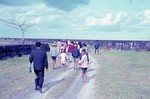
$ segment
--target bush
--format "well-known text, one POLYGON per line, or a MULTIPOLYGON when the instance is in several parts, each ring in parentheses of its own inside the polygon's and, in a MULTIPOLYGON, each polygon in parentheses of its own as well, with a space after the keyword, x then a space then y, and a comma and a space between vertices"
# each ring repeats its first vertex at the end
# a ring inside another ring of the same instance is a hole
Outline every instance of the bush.
MULTIPOLYGON (((22 55, 26 55, 31 53, 31 50, 35 48, 33 44, 27 44, 25 45, 6 45, 0 46, 0 60, 4 60, 8 58, 12 58, 16 56, 21 57, 22 55)), ((50 48, 48 44, 42 44, 42 48, 46 51, 50 51, 50 48)))

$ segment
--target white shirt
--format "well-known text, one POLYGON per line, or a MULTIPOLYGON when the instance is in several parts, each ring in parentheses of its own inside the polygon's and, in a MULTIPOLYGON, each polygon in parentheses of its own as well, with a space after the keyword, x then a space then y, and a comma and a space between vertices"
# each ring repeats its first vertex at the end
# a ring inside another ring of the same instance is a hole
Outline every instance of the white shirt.
POLYGON ((61 42, 59 40, 57 43, 57 47, 61 47, 61 42))
POLYGON ((66 53, 62 53, 60 54, 61 62, 66 62, 67 57, 66 53))
POLYGON ((58 51, 60 51, 61 43, 59 40, 57 43, 57 47, 58 51))
POLYGON ((82 60, 80 60, 77 62, 82 65, 80 66, 83 68, 88 68, 88 65, 87 56, 88 55, 84 54, 81 59, 82 60))

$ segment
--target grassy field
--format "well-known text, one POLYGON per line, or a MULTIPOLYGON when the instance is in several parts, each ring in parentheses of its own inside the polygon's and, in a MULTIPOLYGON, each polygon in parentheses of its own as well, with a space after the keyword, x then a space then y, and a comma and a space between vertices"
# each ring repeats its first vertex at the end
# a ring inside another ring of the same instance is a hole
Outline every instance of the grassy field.
POLYGON ((26 88, 26 85, 29 85, 33 80, 31 75, 29 74, 28 73, 28 67, 29 65, 28 60, 28 56, 24 56, 20 58, 18 57, 16 57, 11 59, 5 60, 0 62, 0 90, 1 94, 0 98, 2 99, 9 98, 10 95, 11 97, 11 95, 16 93, 25 88, 26 88))
MULTIPOLYGON (((93 54, 93 49, 90 49, 90 53, 97 61, 98 65, 97 74, 95 80, 95 85, 94 89, 95 93, 95 98, 93 99, 150 99, 150 53, 145 51, 141 52, 129 51, 117 51, 101 50, 99 55, 97 55, 93 54)), ((0 61, 0 99, 6 99, 10 97, 18 92, 22 91, 33 83, 34 80, 32 74, 29 74, 28 71, 29 62, 28 61, 28 55, 26 55, 22 57, 17 57, 10 59, 2 61, 0 61)), ((51 61, 49 53, 47 53, 49 62, 50 72, 47 74, 51 73, 51 61)), ((57 66, 59 66, 59 62, 58 61, 57 66)))
POLYGON ((95 89, 95 99, 150 99, 150 54, 149 52, 145 52, 125 51, 111 51, 101 50, 100 54, 98 55, 93 54, 93 52, 90 54, 95 57, 99 65, 97 72, 95 86, 94 91, 95 89))
MULTIPOLYGON (((29 55, 25 55, 22 57, 15 57, 11 59, 4 60, 2 61, 1 59, 0 64, 0 94, 1 92, 0 97, 0 99, 5 99, 9 98, 13 95, 16 94, 21 91, 28 87, 32 84, 34 84, 34 79, 32 73, 29 73, 28 70, 29 64, 29 60, 28 62, 29 55)), ((45 73, 48 74, 51 72, 51 61, 49 53, 47 53, 48 57, 49 65, 49 73, 45 73)), ((57 66, 59 66, 59 63, 57 63, 57 66)))

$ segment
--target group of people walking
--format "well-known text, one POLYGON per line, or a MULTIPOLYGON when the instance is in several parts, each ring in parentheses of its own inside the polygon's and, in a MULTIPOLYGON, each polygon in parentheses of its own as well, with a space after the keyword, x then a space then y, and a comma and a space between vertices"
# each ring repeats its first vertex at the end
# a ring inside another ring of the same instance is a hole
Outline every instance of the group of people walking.
POLYGON ((82 58, 82 53, 81 53, 83 49, 84 49, 87 56, 87 59, 89 63, 89 58, 88 54, 87 45, 84 43, 78 42, 80 43, 76 42, 72 42, 68 41, 68 42, 63 41, 63 42, 58 41, 57 43, 53 43, 51 46, 50 54, 52 59, 52 69, 54 70, 55 68, 56 60, 60 59, 61 61, 62 68, 64 71, 64 68, 68 59, 69 62, 73 62, 71 61, 74 60, 74 69, 78 68, 77 67, 77 64, 78 60, 82 58))
MULTIPOLYGON (((89 57, 87 47, 88 46, 84 43, 79 42, 61 41, 63 42, 59 41, 56 43, 51 44, 50 50, 50 54, 52 61, 52 70, 55 70, 55 67, 57 60, 60 60, 62 68, 62 71, 65 71, 65 68, 67 64, 67 62, 72 62, 72 59, 74 62, 74 70, 77 69, 77 68, 79 65, 82 71, 82 78, 84 83, 86 83, 88 82, 86 73, 88 66, 89 61, 89 57)), ((32 50, 31 55, 30 53, 29 60, 30 64, 34 63, 33 64, 33 66, 32 73, 33 71, 36 76, 35 77, 35 90, 39 90, 42 94, 42 88, 44 80, 44 69, 46 68, 47 73, 49 71, 48 66, 48 60, 46 52, 41 48, 41 43, 37 41, 35 45, 36 49, 32 50)), ((30 71, 31 71, 31 66, 30 69, 29 67, 30 71)))

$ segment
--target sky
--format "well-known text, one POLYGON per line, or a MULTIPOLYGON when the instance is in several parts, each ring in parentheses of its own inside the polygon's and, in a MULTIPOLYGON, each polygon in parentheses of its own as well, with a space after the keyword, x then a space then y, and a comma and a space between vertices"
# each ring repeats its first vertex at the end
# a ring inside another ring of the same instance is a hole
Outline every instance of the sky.
MULTIPOLYGON (((150 0, 0 0, 0 19, 7 20, 13 20, 18 23, 24 21, 28 24, 34 24, 32 27, 28 28, 25 34, 25 38, 37 38, 60 39, 81 39, 104 40, 150 40, 150 0)), ((20 38, 22 37, 21 30, 10 27, 4 22, 0 21, 0 37, 20 38)))

